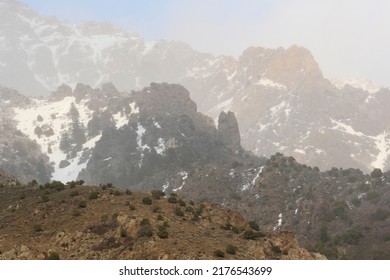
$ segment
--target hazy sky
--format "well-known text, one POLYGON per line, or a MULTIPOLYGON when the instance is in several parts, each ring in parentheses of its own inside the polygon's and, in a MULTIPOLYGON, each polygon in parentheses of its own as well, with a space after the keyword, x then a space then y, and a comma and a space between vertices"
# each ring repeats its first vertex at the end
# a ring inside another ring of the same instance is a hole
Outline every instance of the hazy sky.
POLYGON ((180 40, 188 43, 196 50, 219 54, 239 56, 242 51, 249 46, 278 47, 288 47, 294 43, 310 49, 326 77, 347 77, 371 80, 383 85, 390 86, 390 72, 387 67, 390 63, 390 1, 386 0, 218 0, 68 0, 20 0, 43 15, 53 15, 71 22, 92 21, 108 21, 129 31, 137 32, 147 40, 180 40))

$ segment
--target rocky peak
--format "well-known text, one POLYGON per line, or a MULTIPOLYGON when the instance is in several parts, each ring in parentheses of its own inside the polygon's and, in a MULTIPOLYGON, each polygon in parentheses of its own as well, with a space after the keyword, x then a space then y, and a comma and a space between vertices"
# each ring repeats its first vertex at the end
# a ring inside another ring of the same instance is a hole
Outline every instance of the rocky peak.
POLYGON ((312 81, 314 80, 322 79, 322 73, 318 65, 315 60, 310 51, 305 48, 294 45, 289 48, 285 50, 278 52, 276 56, 268 66, 265 76, 271 80, 285 85, 291 89, 303 81, 309 79, 312 81))
POLYGON ((24 96, 16 91, 12 89, 7 88, 0 86, 0 107, 5 105, 16 106, 21 106, 30 103, 30 99, 29 98, 24 96))
POLYGON ((159 84, 155 83, 151 83, 150 86, 145 88, 141 91, 134 93, 134 97, 138 106, 140 107, 140 111, 150 116, 163 115, 161 116, 172 115, 193 115, 196 113, 197 109, 195 102, 190 99, 190 95, 187 89, 180 85, 163 83, 159 84))
POLYGON ((236 153, 237 153, 241 150, 240 137, 239 129, 237 121, 234 113, 229 111, 227 113, 223 112, 220 113, 218 120, 218 131, 220 140, 225 146, 226 147, 236 153))

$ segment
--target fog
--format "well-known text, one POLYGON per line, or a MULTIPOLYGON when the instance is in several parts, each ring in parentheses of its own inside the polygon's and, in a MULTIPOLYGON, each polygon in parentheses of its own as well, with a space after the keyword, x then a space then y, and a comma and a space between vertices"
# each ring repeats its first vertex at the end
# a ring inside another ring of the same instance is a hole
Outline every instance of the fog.
POLYGON ((181 1, 177 0, 161 1, 115 1, 114 5, 109 1, 58 1, 52 2, 35 0, 22 1, 45 15, 55 15, 61 19, 73 21, 109 21, 129 31, 136 32, 148 40, 156 40, 163 39, 184 41, 191 45, 194 49, 215 54, 231 55, 238 57, 243 50, 250 46, 260 46, 272 48, 280 47, 288 47, 294 43, 310 49, 323 71, 325 77, 344 77, 368 79, 385 86, 390 86, 390 72, 386 69, 390 62, 390 20, 389 14, 390 2, 385 0, 346 0, 342 1, 332 0, 325 1, 315 0, 235 0, 219 1, 193 0, 181 1))

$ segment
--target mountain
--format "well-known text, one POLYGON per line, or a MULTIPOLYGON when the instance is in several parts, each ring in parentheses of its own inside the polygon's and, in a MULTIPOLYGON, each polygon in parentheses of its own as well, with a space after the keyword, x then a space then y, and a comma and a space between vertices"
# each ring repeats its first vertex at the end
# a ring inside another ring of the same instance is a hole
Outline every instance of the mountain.
POLYGON ((238 59, 227 56, 215 56, 197 52, 184 43, 163 41, 147 43, 138 35, 124 31, 107 24, 96 23, 72 24, 62 22, 52 17, 43 17, 16 1, 4 0, 0 2, 0 83, 18 90, 26 95, 46 95, 62 84, 68 84, 73 90, 79 82, 97 88, 110 81, 122 92, 133 89, 139 90, 153 82, 164 82, 181 84, 188 89, 199 110, 217 120, 221 111, 231 111, 235 113, 241 132, 241 143, 244 148, 262 156, 270 156, 277 152, 293 156, 299 161, 325 170, 333 167, 358 168, 368 173, 374 168, 388 169, 390 148, 389 127, 383 120, 389 119, 389 88, 374 88, 366 83, 361 90, 363 83, 330 81, 324 78, 318 65, 309 50, 295 45, 289 48, 268 49, 259 47, 248 47, 238 59))
MULTIPOLYGON (((189 93, 183 86, 164 83, 160 84, 152 83, 150 87, 133 93, 120 92, 111 84, 105 84, 98 90, 79 83, 74 90, 64 85, 47 98, 42 99, 26 98, 25 103, 13 104, 4 101, 4 107, 13 123, 12 129, 17 130, 36 146, 31 152, 43 153, 51 164, 50 168, 55 168, 51 179, 65 182, 80 179, 92 184, 111 183, 123 187, 134 185, 142 181, 148 175, 160 173, 162 177, 158 180, 161 184, 168 174, 182 172, 185 168, 194 164, 206 164, 219 161, 238 161, 244 154, 240 144, 240 135, 237 121, 233 113, 221 113, 218 129, 212 119, 198 112, 196 104, 190 99, 189 93)), ((4 166, 7 171, 14 175, 13 170, 4 166)), ((4 154, 4 161, 13 161, 4 154)), ((30 180, 38 178, 30 176, 30 180)))
POLYGON ((226 259, 325 259, 322 255, 309 252, 298 245, 292 234, 285 232, 270 234, 253 229, 254 223, 248 223, 236 212, 221 208, 215 205, 201 204, 183 200, 177 196, 165 197, 161 190, 150 193, 134 193, 113 188, 106 185, 100 187, 82 186, 74 182, 67 185, 54 182, 45 186, 23 185, 18 187, 4 186, 0 187, 2 198, 0 205, 0 228, 2 235, 0 241, 0 259, 6 260, 23 259, 31 260, 38 259, 96 259, 100 260, 109 259, 226 259))

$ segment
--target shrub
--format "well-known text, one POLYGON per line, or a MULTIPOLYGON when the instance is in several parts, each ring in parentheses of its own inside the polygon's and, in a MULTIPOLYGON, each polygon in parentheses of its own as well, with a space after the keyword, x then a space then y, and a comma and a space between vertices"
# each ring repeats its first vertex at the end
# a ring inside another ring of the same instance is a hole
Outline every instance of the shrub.
POLYGON ((264 237, 265 235, 265 233, 258 231, 254 231, 251 229, 246 230, 243 234, 243 238, 249 240, 255 240, 260 237, 264 237))
POLYGON ((91 225, 86 229, 93 233, 98 235, 102 235, 108 232, 109 231, 114 230, 117 228, 117 224, 116 222, 112 222, 108 223, 106 222, 104 222, 100 224, 91 225))
POLYGON ((129 189, 126 189, 125 194, 129 196, 133 194, 132 193, 129 189))
POLYGON ((121 196, 122 194, 119 190, 115 190, 113 194, 115 195, 113 196, 121 196))
POLYGON ((50 183, 50 187, 57 190, 58 191, 60 191, 64 189, 65 187, 65 185, 60 181, 53 181, 50 183))
POLYGON ((112 236, 111 237, 105 238, 102 242, 98 244, 93 246, 92 249, 95 251, 101 251, 110 249, 119 247, 120 245, 120 243, 116 241, 116 238, 112 236))
POLYGON ((170 203, 174 204, 178 202, 177 199, 177 197, 173 195, 173 192, 170 197, 169 197, 167 201, 170 203))
POLYGON ((42 232, 43 230, 41 225, 39 224, 35 224, 33 227, 34 232, 42 232))
POLYGON ((281 254, 282 252, 282 251, 279 246, 277 246, 273 244, 271 244, 271 250, 276 254, 281 254))
POLYGON ((142 202, 143 204, 147 205, 151 205, 152 203, 152 199, 149 197, 143 197, 142 202))
POLYGON ((180 206, 185 207, 186 205, 185 201, 183 200, 179 200, 178 202, 180 206))
POLYGON ((153 198, 158 200, 159 199, 164 196, 165 196, 165 193, 163 191, 159 190, 152 190, 151 193, 153 198))
POLYGON ((386 219, 390 214, 390 212, 387 210, 382 208, 378 208, 372 215, 373 219, 380 221, 382 221, 386 219))
POLYGON ((79 202, 78 205, 79 208, 86 208, 87 204, 86 201, 83 200, 79 202))
POLYGON ((181 217, 185 216, 184 215, 184 213, 180 208, 176 208, 175 211, 175 215, 181 217))
POLYGON ((169 235, 167 230, 164 228, 162 229, 160 229, 157 234, 158 237, 162 239, 164 239, 168 238, 168 234, 169 235))
POLYGON ((126 230, 127 229, 122 228, 120 232, 120 236, 123 238, 128 236, 128 234, 126 230))
POLYGON ((335 241, 336 244, 341 244, 358 245, 360 242, 363 236, 361 233, 356 230, 352 229, 348 229, 348 230, 343 233, 343 234, 336 236, 335 241))
POLYGON ((89 195, 89 199, 91 200, 96 199, 98 198, 98 194, 100 194, 96 191, 92 191, 89 195))
POLYGON ((100 220, 102 221, 100 222, 107 222, 108 220, 108 215, 106 214, 104 214, 102 215, 100 220))
POLYGON ((368 192, 366 196, 366 199, 369 201, 375 201, 379 199, 380 197, 379 193, 378 193, 374 191, 370 191, 372 192, 368 192))
POLYGON ((254 230, 258 231, 259 230, 259 226, 256 221, 252 221, 248 222, 249 226, 254 230))
POLYGON ((22 200, 24 200, 26 198, 26 194, 21 194, 19 198, 22 200))
POLYGON ((142 219, 140 223, 140 225, 150 225, 150 221, 147 219, 142 219))
POLYGON ((75 217, 77 217, 81 216, 81 212, 77 209, 75 209, 72 211, 72 215, 75 217))
POLYGON ((41 195, 42 202, 48 202, 49 200, 49 199, 48 195, 43 195, 42 197, 41 195))
POLYGON ((60 260, 59 254, 56 252, 51 252, 47 259, 50 260, 60 260))
POLYGON ((230 244, 226 246, 226 253, 227 253, 231 255, 235 255, 236 253, 236 247, 230 244))
POLYGON ((137 236, 140 237, 150 237, 154 234, 153 233, 150 223, 148 219, 143 219, 140 223, 137 233, 137 236))
POLYGON ((79 196, 79 191, 77 190, 73 190, 70 194, 71 197, 79 196))
POLYGON ((218 250, 214 251, 213 255, 216 257, 224 258, 225 257, 225 253, 221 250, 218 250))
POLYGON ((383 173, 381 169, 377 168, 375 168, 371 173, 371 177, 374 178, 378 178, 383 176, 383 173))

